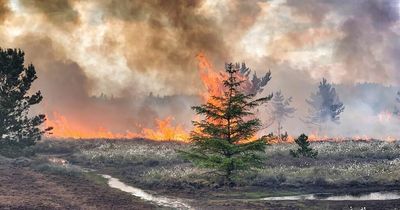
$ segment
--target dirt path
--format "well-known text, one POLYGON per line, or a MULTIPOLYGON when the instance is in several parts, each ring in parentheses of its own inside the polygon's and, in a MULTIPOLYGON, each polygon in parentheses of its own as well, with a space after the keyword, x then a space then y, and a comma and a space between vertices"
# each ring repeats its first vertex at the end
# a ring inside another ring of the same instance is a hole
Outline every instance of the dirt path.
POLYGON ((10 165, 1 164, 0 167, 0 209, 155 209, 156 207, 132 196, 126 193, 93 183, 84 178, 76 177, 60 176, 44 174, 34 171, 28 168, 17 167, 10 165))

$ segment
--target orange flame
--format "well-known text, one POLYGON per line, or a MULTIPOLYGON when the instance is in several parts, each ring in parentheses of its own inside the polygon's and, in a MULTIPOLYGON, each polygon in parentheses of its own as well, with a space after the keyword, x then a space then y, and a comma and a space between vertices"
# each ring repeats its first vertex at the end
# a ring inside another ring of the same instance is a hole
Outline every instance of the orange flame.
POLYGON ((67 119, 67 117, 57 112, 53 112, 53 119, 47 118, 46 122, 45 120, 46 127, 52 127, 54 128, 51 135, 60 138, 72 138, 76 139, 85 138, 110 138, 114 139, 133 138, 141 137, 139 134, 128 131, 125 133, 114 133, 102 127, 95 128, 95 129, 84 126, 74 122, 67 119))
POLYGON ((189 136, 185 130, 180 125, 174 126, 171 125, 172 117, 168 117, 164 120, 156 119, 157 127, 157 131, 149 128, 143 128, 141 132, 139 133, 132 132, 128 130, 124 133, 118 133, 112 132, 102 127, 97 128, 95 129, 83 126, 78 123, 74 123, 73 121, 69 121, 66 117, 59 113, 53 112, 53 119, 47 118, 46 123, 46 127, 53 127, 52 133, 51 135, 58 138, 88 139, 92 138, 123 139, 142 138, 146 138, 151 139, 157 141, 164 141, 173 140, 187 142, 189 138, 189 136))
POLYGON ((204 86, 206 87, 207 91, 202 94, 203 100, 209 102, 216 102, 212 100, 211 96, 222 96, 223 94, 223 89, 224 89, 222 81, 224 80, 224 75, 220 72, 216 71, 211 63, 207 58, 204 53, 199 53, 196 57, 198 61, 198 66, 200 77, 204 86))
MULTIPOLYGON (((67 117, 57 112, 53 112, 52 117, 46 120, 46 127, 53 127, 52 136, 59 138, 90 139, 100 138, 115 139, 147 138, 157 141, 166 141, 173 140, 185 142, 189 142, 190 135, 188 131, 180 124, 172 125, 173 117, 167 117, 164 119, 154 119, 157 125, 155 129, 147 128, 142 128, 140 132, 133 132, 128 130, 123 133, 117 133, 103 127, 99 127, 93 128, 93 126, 84 124, 67 118, 67 117)), ((201 80, 206 89, 206 91, 200 94, 205 102, 209 102, 214 104, 218 103, 210 96, 222 96, 224 91, 223 83, 221 82, 225 79, 225 75, 220 71, 215 70, 212 64, 207 58, 204 53, 199 53, 196 57, 198 61, 198 69, 201 80)), ((331 137, 318 135, 318 132, 314 132, 308 135, 310 141, 334 141, 338 142, 348 140, 372 140, 373 138, 366 136, 356 136, 348 138, 342 137, 331 137)), ((388 121, 392 117, 389 112, 383 112, 378 116, 380 121, 388 121)), ((279 138, 270 138, 269 141, 272 144, 282 142, 279 138)), ((292 143, 296 137, 290 136, 283 142, 292 143)), ((384 140, 389 141, 395 141, 394 137, 389 136, 384 140)), ((256 139, 256 136, 255 136, 246 141, 251 141, 256 139)), ((199 116, 195 116, 194 120, 199 120, 199 116)), ((246 89, 248 84, 244 83, 246 89)))
MULTIPOLYGON (((215 96, 219 97, 224 95, 225 88, 223 82, 227 77, 226 73, 221 71, 215 70, 212 64, 205 55, 205 54, 201 52, 196 57, 198 61, 198 66, 200 77, 204 86, 206 87, 207 91, 202 94, 203 100, 216 106, 221 104, 211 96, 215 96)), ((247 83, 241 83, 244 89, 249 87, 249 83, 243 75, 239 74, 235 75, 242 80, 247 81, 247 83)), ((213 123, 221 125, 225 125, 224 120, 212 120, 208 119, 213 123)), ((258 139, 256 135, 244 141, 239 142, 241 143, 250 142, 258 139)))
MULTIPOLYGON (((48 118, 46 122, 46 127, 53 127, 52 136, 60 138, 72 138, 76 139, 85 138, 106 138, 117 139, 142 138, 146 138, 158 141, 176 140, 185 142, 189 142, 189 133, 179 124, 174 127, 171 123, 174 117, 168 117, 164 119, 155 119, 157 126, 155 129, 149 128, 144 128, 138 133, 129 131, 129 130, 124 133, 115 133, 103 127, 93 128, 93 126, 87 125, 71 120, 59 113, 54 112, 52 118, 48 118)), ((219 96, 223 94, 223 86, 222 82, 224 78, 222 74, 214 70, 213 66, 203 53, 197 55, 200 78, 207 90, 201 95, 205 102, 213 99, 209 96, 219 96)))
MULTIPOLYGON (((95 129, 83 126, 68 119, 60 113, 54 112, 51 118, 47 118, 46 122, 46 127, 53 127, 51 136, 59 138, 88 139, 94 139, 98 138, 103 139, 121 139, 144 138, 150 139, 156 141, 170 141, 172 140, 184 142, 189 142, 190 134, 180 125, 172 126, 173 117, 167 117, 164 119, 156 119, 157 128, 153 129, 149 128, 144 128, 138 133, 132 132, 128 130, 124 133, 118 133, 112 132, 102 127, 99 127, 95 129)), ((316 131, 308 135, 310 142, 328 141, 333 142, 339 142, 351 140, 356 141, 372 141, 374 138, 365 135, 361 136, 343 137, 329 137, 325 135, 318 135, 316 131)), ((269 139, 269 143, 273 144, 285 142, 286 143, 293 143, 296 137, 292 136, 288 136, 286 140, 282 141, 275 137, 269 139)), ((388 136, 381 139, 390 142, 397 140, 394 136, 388 136)), ((248 142, 256 139, 255 135, 254 137, 244 142, 248 142)))
POLYGON ((170 117, 165 118, 167 119, 161 120, 157 119, 156 121, 158 126, 157 130, 150 129, 148 128, 144 128, 142 132, 146 138, 158 141, 164 141, 173 140, 186 142, 189 138, 189 134, 179 125, 175 126, 175 127, 171 125, 171 120, 174 118, 170 117))

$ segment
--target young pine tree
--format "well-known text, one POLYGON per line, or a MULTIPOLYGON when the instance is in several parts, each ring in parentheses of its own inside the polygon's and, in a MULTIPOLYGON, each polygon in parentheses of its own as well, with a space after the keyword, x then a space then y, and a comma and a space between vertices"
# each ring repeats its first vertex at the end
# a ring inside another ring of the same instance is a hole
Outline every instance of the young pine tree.
POLYGON ((5 50, 0 48, 0 150, 7 155, 19 155, 17 154, 13 154, 11 150, 15 150, 16 153, 22 148, 33 145, 37 141, 41 139, 41 135, 47 131, 51 130, 51 128, 42 130, 39 126, 45 121, 45 115, 39 115, 33 116, 28 114, 30 107, 41 102, 43 98, 40 91, 36 92, 31 95, 28 93, 32 84, 37 78, 35 69, 33 65, 24 66, 24 51, 13 49, 7 49, 5 50))
POLYGON ((318 155, 318 152, 311 148, 310 149, 310 144, 308 140, 308 136, 304 135, 306 134, 301 134, 296 140, 295 138, 295 143, 300 147, 296 150, 290 150, 290 154, 294 157, 298 157, 300 156, 314 158, 318 155))
POLYGON ((283 134, 282 133, 282 123, 288 118, 294 117, 291 115, 297 110, 289 105, 292 101, 291 97, 285 99, 281 91, 277 91, 274 95, 273 100, 272 98, 271 108, 272 108, 271 112, 273 119, 277 125, 277 132, 278 138, 281 142, 285 135, 287 139, 287 133, 283 134))
POLYGON ((184 156, 198 166, 213 169, 215 173, 222 175, 224 178, 224 184, 231 186, 234 184, 232 177, 237 171, 260 167, 262 167, 264 158, 265 148, 267 141, 266 136, 253 140, 255 134, 261 126, 261 122, 252 114, 252 109, 270 100, 272 95, 254 100, 255 94, 244 94, 239 89, 243 81, 238 79, 240 65, 226 64, 227 79, 223 81, 225 89, 223 96, 212 96, 212 100, 200 106, 196 106, 192 107, 197 114, 205 116, 203 120, 193 122, 195 128, 191 135, 191 139, 194 144, 192 148, 188 151, 183 152, 184 156))
POLYGON ((313 124, 318 126, 320 131, 322 125, 330 121, 333 122, 338 123, 340 118, 340 114, 343 112, 345 107, 339 98, 334 87, 324 78, 318 87, 318 92, 311 94, 310 100, 306 100, 310 107, 309 112, 307 123, 313 124))

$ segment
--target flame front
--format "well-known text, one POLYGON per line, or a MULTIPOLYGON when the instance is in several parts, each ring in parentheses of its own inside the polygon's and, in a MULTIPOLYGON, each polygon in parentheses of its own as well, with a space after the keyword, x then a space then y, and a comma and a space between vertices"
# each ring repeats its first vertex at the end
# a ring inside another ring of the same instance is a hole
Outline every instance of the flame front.
MULTIPOLYGON (((173 140, 177 141, 188 142, 190 136, 189 131, 179 124, 175 125, 171 125, 174 118, 170 116, 163 119, 154 119, 156 124, 156 128, 142 128, 140 132, 133 132, 128 130, 124 133, 119 133, 113 132, 106 128, 102 127, 93 128, 91 125, 86 125, 76 122, 57 112, 53 112, 52 117, 47 119, 46 124, 47 127, 53 127, 52 136, 59 138, 90 139, 102 138, 117 139, 148 138, 157 141, 166 141, 173 140)), ((222 73, 215 70, 210 62, 202 52, 197 55, 199 75, 203 84, 206 89, 206 91, 200 94, 204 102, 210 102, 213 98, 210 96, 221 96, 223 93, 223 86, 222 82, 224 78, 222 73)))
MULTIPOLYGON (((96 139, 100 138, 104 139, 122 139, 145 138, 157 141, 170 141, 172 140, 184 142, 189 142, 190 136, 189 132, 190 128, 187 128, 178 123, 173 124, 174 118, 170 116, 163 119, 153 119, 156 125, 155 128, 140 128, 132 129, 139 132, 134 132, 130 130, 126 130, 125 132, 114 132, 107 128, 100 126, 95 126, 82 123, 77 120, 72 120, 65 116, 57 112, 53 112, 51 116, 46 119, 46 127, 53 127, 51 136, 58 138, 89 139, 96 139)), ((200 53, 196 56, 198 63, 198 69, 200 78, 206 90, 198 95, 202 96, 203 102, 209 102, 218 105, 217 101, 210 96, 222 96, 224 92, 223 80, 226 78, 222 71, 215 70, 212 64, 207 58, 204 53, 200 53)), ((333 141, 338 142, 348 140, 371 140, 375 138, 367 136, 337 137, 331 137, 317 133, 319 132, 313 132, 309 134, 309 141, 333 141)), ((393 117, 391 112, 386 111, 380 113, 377 118, 381 122, 389 121, 393 117)), ((296 137, 294 136, 288 136, 284 142, 293 143, 296 137)), ((243 75, 238 75, 245 81, 243 89, 245 89, 249 86, 248 81, 243 75)), ((268 143, 280 143, 282 140, 275 138, 270 138, 268 143)), ((388 141, 393 141, 397 138, 390 136, 381 139, 383 140, 388 141)), ((199 116, 194 116, 194 120, 199 120, 199 116)), ((249 141, 256 139, 254 135, 249 141)))
POLYGON ((207 58, 204 53, 199 53, 196 57, 198 61, 199 76, 204 86, 207 90, 201 95, 204 101, 207 102, 215 102, 212 98, 211 96, 222 96, 223 94, 223 88, 224 90, 223 83, 224 77, 222 73, 217 71, 213 68, 213 66, 209 60, 207 58))
POLYGON ((171 125, 171 121, 174 119, 171 117, 167 117, 166 119, 162 120, 156 119, 157 125, 157 130, 150 129, 148 128, 144 128, 142 132, 144 135, 144 137, 150 139, 158 141, 172 140, 181 141, 185 142, 189 140, 189 134, 185 131, 181 125, 173 126, 171 125))
POLYGON ((65 116, 57 112, 53 112, 52 118, 47 118, 46 122, 46 127, 53 127, 51 135, 60 138, 88 139, 101 138, 119 139, 130 138, 136 138, 140 137, 140 134, 128 131, 125 133, 118 133, 112 132, 103 127, 93 128, 82 125, 78 122, 74 122, 70 120, 65 116))
POLYGON ((52 118, 47 118, 46 122, 46 126, 54 128, 51 135, 60 138, 87 139, 95 139, 99 138, 104 139, 124 139, 141 138, 145 138, 157 141, 168 141, 173 140, 187 142, 189 138, 188 134, 181 125, 173 126, 172 123, 173 117, 168 117, 164 119, 156 119, 157 129, 143 128, 141 132, 137 133, 135 132, 127 131, 124 133, 116 133, 106 129, 102 127, 95 129, 83 126, 78 123, 74 123, 68 120, 66 116, 64 116, 60 113, 54 112, 52 118))

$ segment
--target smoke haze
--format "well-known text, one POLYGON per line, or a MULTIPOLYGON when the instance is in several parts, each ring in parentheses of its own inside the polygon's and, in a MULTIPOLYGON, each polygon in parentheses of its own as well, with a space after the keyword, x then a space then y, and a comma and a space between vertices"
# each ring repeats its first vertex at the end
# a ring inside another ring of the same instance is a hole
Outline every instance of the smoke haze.
MULTIPOLYGON (((0 48, 22 48, 26 54, 26 61, 35 65, 39 77, 34 87, 43 91, 44 101, 37 111, 46 113, 50 120, 59 114, 64 116, 70 123, 88 130, 104 128, 118 133, 139 132, 142 127, 156 127, 156 120, 173 115, 174 121, 189 129, 193 114, 189 107, 202 102, 200 95, 206 90, 199 77, 197 54, 204 53, 218 70, 223 69, 225 62, 244 62, 260 76, 270 69, 273 77, 262 94, 268 94, 281 89, 284 95, 293 97, 293 104, 297 110, 295 117, 284 123, 284 129, 295 135, 316 130, 302 123, 308 108, 305 101, 316 89, 319 81, 324 77, 335 84, 338 95, 346 107, 339 125, 330 125, 325 134, 331 136, 366 136, 378 138, 394 137, 400 138, 400 120, 391 114, 395 105, 396 92, 400 89, 400 0, 334 0, 330 1, 308 0, 253 0, 245 1, 223 0, 151 0, 147 1, 131 0, 60 0, 56 1, 0 0, 0 48)), ((261 116, 267 120, 268 114, 260 108, 261 116)), ((262 132, 275 131, 273 127, 262 132)))

